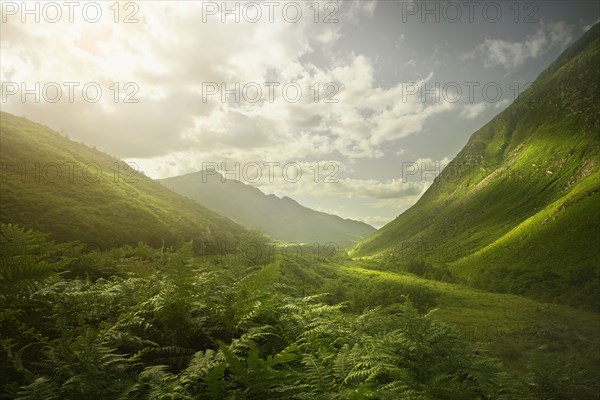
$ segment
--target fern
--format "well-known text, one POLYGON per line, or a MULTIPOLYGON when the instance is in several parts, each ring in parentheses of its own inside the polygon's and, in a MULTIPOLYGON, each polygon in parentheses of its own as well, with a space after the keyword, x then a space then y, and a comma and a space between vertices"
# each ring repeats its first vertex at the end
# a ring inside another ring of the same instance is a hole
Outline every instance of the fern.
POLYGON ((6 301, 8 296, 13 296, 17 293, 21 293, 25 289, 30 289, 38 284, 55 275, 55 271, 63 268, 72 260, 64 255, 70 244, 57 245, 53 242, 47 240, 48 235, 34 231, 26 230, 22 227, 10 224, 0 224, 0 301, 6 301))
POLYGON ((30 384, 22 387, 17 394, 15 400, 48 400, 61 399, 63 398, 58 385, 46 377, 39 377, 30 384))

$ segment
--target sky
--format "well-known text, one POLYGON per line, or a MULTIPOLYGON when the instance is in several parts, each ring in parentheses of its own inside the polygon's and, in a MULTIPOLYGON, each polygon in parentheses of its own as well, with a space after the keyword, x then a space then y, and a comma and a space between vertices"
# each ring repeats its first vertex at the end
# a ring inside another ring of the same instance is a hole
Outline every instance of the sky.
POLYGON ((0 49, 1 110, 21 115, 124 160, 155 180, 213 168, 229 178, 257 186, 265 193, 291 197, 307 207, 370 223, 379 229, 414 204, 450 160, 459 152, 474 132, 513 102, 560 53, 600 19, 597 1, 425 1, 243 1, 1 2, 0 49))

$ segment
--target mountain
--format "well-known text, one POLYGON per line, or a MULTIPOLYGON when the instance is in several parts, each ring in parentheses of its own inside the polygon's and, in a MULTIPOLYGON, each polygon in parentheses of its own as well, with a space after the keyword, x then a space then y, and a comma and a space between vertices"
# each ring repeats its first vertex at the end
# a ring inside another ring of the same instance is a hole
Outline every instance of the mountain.
POLYGON ((58 241, 79 241, 104 248, 111 246, 142 241, 152 245, 171 244, 196 237, 202 237, 208 240, 236 240, 246 230, 229 219, 221 216, 184 197, 172 192, 143 174, 134 170, 122 161, 82 144, 70 140, 46 127, 22 118, 3 112, 0 115, 0 163, 2 167, 0 183, 0 222, 16 224, 52 234, 51 238, 58 241))
POLYGON ((316 243, 323 244, 334 241, 339 247, 351 246, 361 239, 374 232, 376 229, 365 223, 347 219, 306 208, 289 197, 280 198, 274 195, 266 195, 258 189, 254 187, 235 180, 227 180, 217 173, 206 173, 201 171, 186 175, 160 180, 163 185, 180 194, 195 200, 199 203, 222 214, 230 217, 236 221, 250 228, 259 230, 277 240, 298 243, 316 243))
POLYGON ((600 175, 598 162, 600 138, 600 24, 589 30, 536 79, 535 83, 505 110, 472 135, 467 144, 416 204, 393 221, 358 244, 350 253, 354 257, 370 256, 387 259, 400 266, 421 259, 435 266, 448 266, 453 275, 462 281, 489 290, 521 294, 544 300, 598 307, 600 251, 600 175))

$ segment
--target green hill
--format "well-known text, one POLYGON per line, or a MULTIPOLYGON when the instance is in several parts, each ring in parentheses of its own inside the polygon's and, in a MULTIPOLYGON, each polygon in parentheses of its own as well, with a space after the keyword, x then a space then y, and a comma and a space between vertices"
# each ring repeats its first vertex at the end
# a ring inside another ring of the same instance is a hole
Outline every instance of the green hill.
POLYGON ((376 256, 400 265, 422 259, 434 266, 448 265, 453 274, 461 280, 482 288, 525 295, 546 301, 555 301, 598 308, 598 266, 600 262, 600 173, 598 164, 600 133, 600 25, 597 24, 567 50, 509 107, 472 135, 467 144, 415 205, 396 219, 357 245, 350 254, 354 257, 376 256))
POLYGON ((104 247, 142 241, 152 245, 170 244, 200 236, 212 240, 235 240, 246 230, 234 222, 215 213, 182 196, 172 192, 143 174, 135 171, 122 161, 82 144, 71 141, 48 128, 25 119, 3 112, 0 119, 0 158, 2 174, 0 184, 0 222, 18 224, 41 231, 50 233, 52 238, 58 241, 79 241, 104 247))
POLYGON ((341 247, 351 246, 376 230, 366 223, 347 219, 306 208, 289 197, 280 198, 274 195, 266 195, 258 189, 238 181, 230 180, 223 180, 221 175, 210 173, 199 172, 181 176, 160 180, 165 186, 180 194, 188 197, 207 207, 232 218, 236 221, 250 228, 260 230, 274 239, 287 242, 304 243, 312 243, 316 242, 322 244, 332 242, 341 247))

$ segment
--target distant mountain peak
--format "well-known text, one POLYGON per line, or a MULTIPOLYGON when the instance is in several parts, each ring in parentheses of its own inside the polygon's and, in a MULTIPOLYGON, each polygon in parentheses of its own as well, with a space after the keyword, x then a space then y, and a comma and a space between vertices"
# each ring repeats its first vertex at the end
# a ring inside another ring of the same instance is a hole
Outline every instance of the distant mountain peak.
POLYGON ((376 230, 371 225, 356 221, 343 219, 337 216, 313 210, 302 205, 292 198, 288 196, 279 197, 274 194, 265 194, 259 189, 246 183, 227 180, 223 185, 220 179, 213 179, 217 174, 211 174, 208 179, 195 179, 192 185, 189 175, 185 175, 161 180, 162 184, 183 195, 195 200, 199 203, 222 214, 230 217, 249 228, 257 229, 277 240, 299 243, 326 243, 333 242, 342 247, 350 246, 376 230))

